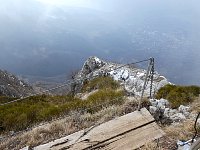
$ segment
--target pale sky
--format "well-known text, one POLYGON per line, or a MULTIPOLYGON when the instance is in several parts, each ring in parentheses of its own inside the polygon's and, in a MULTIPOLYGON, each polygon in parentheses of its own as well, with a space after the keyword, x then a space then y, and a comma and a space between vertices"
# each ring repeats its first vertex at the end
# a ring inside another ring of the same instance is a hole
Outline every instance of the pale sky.
POLYGON ((46 4, 58 6, 69 6, 76 7, 80 7, 95 8, 93 7, 97 8, 97 5, 95 5, 94 1, 90 0, 36 0, 46 4))
POLYGON ((174 81, 182 83, 200 84, 199 76, 200 76, 200 19, 200 0, 0 0, 0 53, 0 69, 4 69, 19 74, 29 75, 48 76, 58 75, 66 72, 77 66, 81 66, 84 60, 92 55, 96 55, 108 60, 127 60, 155 57, 160 67, 160 73, 169 77, 174 81), (177 67, 172 67, 175 63, 177 67))

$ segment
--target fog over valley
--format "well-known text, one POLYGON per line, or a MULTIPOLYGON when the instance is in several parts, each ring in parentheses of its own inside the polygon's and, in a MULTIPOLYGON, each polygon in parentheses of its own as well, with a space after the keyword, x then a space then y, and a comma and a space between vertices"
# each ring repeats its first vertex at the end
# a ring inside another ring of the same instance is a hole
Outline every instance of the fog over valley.
MULTIPOLYGON (((154 57, 156 62, 156 70, 168 78, 171 82, 179 84, 191 84, 200 85, 200 2, 197 0, 169 0, 167 1, 153 0, 73 0, 5 0, 1 0, 0 11, 0 69, 4 69, 19 75, 48 77, 69 74, 72 70, 80 69, 86 59, 90 56, 96 56, 103 59, 123 63, 128 63, 145 59, 150 57, 154 57)), ((146 67, 145 63, 138 67, 146 67)))

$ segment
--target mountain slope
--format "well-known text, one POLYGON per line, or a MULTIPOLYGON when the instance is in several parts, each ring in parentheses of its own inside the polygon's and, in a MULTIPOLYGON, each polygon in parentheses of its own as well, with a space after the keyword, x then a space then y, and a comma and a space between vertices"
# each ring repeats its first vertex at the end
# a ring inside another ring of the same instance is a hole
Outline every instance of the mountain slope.
MULTIPOLYGON (((18 103, 13 103, 8 106, 1 106, 0 111, 0 116, 2 123, 0 120, 0 129, 3 131, 14 131, 11 136, 0 137, 0 149, 19 149, 26 146, 31 148, 43 144, 47 143, 74 133, 108 121, 112 119, 132 112, 138 109, 138 101, 137 96, 141 96, 141 90, 144 83, 144 78, 146 74, 145 70, 137 68, 133 66, 125 66, 121 64, 114 63, 103 61, 96 57, 90 57, 84 64, 82 68, 75 77, 75 81, 82 81, 81 87, 78 88, 80 92, 73 97, 71 95, 63 96, 50 96, 44 95, 32 97, 18 103), (22 130, 26 129, 25 131, 18 133, 16 131, 22 130), (45 121, 40 125, 41 121, 45 121), (33 126, 38 124, 39 124, 39 126, 33 126)), ((199 110, 199 98, 197 102, 191 100, 189 103, 180 104, 180 106, 175 109, 170 107, 173 101, 166 100, 162 95, 161 99, 153 99, 149 100, 145 97, 141 102, 141 106, 147 108, 155 118, 155 120, 164 125, 163 129, 167 133, 165 137, 159 141, 161 147, 166 150, 170 150, 176 147, 176 143, 177 139, 190 139, 192 130, 184 129, 182 126, 185 120, 189 123, 193 125, 197 110, 199 110), (182 138, 179 133, 186 135, 186 137, 182 138), (192 105, 196 105, 194 110, 192 105), (189 134, 185 133, 187 130, 189 134), (175 124, 171 122, 177 122, 175 124), (168 142, 166 146, 166 141, 168 142)), ((163 91, 160 87, 164 86, 164 90, 166 88, 165 84, 169 83, 166 78, 160 75, 156 72, 154 77, 153 86, 154 91, 156 91, 160 88, 156 95, 163 91)), ((184 96, 181 89, 172 94, 171 98, 176 101, 180 96, 184 96), (177 93, 181 91, 181 95, 177 93), (175 96, 178 94, 179 97, 175 96)), ((149 83, 145 92, 147 97, 149 93, 149 83)), ((189 93, 186 91, 190 96, 193 93, 189 93)), ((176 85, 169 85, 174 87, 176 85)), ((156 149, 156 147, 151 149, 156 149)))
POLYGON ((33 88, 22 80, 21 80, 16 76, 6 71, 0 70, 0 96, 17 97, 22 97, 30 95, 34 93, 34 92, 33 88))

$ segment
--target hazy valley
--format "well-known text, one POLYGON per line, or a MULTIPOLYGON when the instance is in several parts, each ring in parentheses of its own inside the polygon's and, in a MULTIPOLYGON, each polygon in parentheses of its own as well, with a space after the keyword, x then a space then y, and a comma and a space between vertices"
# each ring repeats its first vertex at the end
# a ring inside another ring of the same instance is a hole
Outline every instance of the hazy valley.
POLYGON ((74 149, 74 145, 96 149, 97 147, 103 150, 113 146, 121 150, 123 146, 128 146, 137 141, 131 140, 140 136, 136 144, 141 143, 137 148, 145 150, 183 150, 189 144, 182 142, 192 138, 199 139, 199 133, 200 119, 196 118, 200 110, 200 20, 200 3, 196 0, 187 1, 179 0, 160 1, 136 0, 94 0, 58 0, 0 0, 0 126, 0 150, 25 150, 74 149), (149 126, 156 128, 149 133, 142 129, 149 126), (111 126, 109 122, 116 122, 121 124, 120 128, 111 126), (130 143, 124 145, 122 141, 124 137, 128 138, 130 143), (124 119, 132 114, 133 123, 128 120, 124 119), (153 139, 147 140, 142 140, 151 135, 153 139), (91 132, 95 132, 98 136, 92 136, 91 132), (101 131, 102 137, 96 133, 101 131), (145 119, 143 112, 148 115, 145 119), (95 137, 97 139, 93 141, 91 137, 95 137), (111 138, 107 135, 112 134, 111 138))
MULTIPOLYGON (((19 75, 40 76, 49 77, 69 74, 72 70, 80 69, 83 62, 90 56, 97 56, 103 59, 126 63, 151 57, 155 57, 157 70, 166 76, 172 83, 187 84, 194 84, 199 85, 199 51, 199 35, 199 26, 200 22, 195 18, 199 18, 199 13, 195 13, 196 8, 192 11, 188 12, 184 4, 177 8, 178 2, 173 4, 163 3, 157 1, 151 4, 147 4, 143 5, 146 1, 136 2, 128 2, 128 3, 113 9, 109 4, 105 9, 101 8, 89 8, 66 6, 58 6, 46 5, 38 1, 29 0, 25 2, 21 0, 12 4, 10 0, 0 7, 2 10, 0 14, 1 23, 0 26, 0 43, 1 45, 0 68, 4 69, 19 75), (127 7, 126 11, 118 12, 121 7, 127 7), (163 9, 162 13, 157 13, 163 9), (8 13, 7 7, 10 10, 8 13)), ((194 7, 193 3, 188 3, 188 9, 194 7)), ((145 65, 139 66, 144 67, 145 65)))

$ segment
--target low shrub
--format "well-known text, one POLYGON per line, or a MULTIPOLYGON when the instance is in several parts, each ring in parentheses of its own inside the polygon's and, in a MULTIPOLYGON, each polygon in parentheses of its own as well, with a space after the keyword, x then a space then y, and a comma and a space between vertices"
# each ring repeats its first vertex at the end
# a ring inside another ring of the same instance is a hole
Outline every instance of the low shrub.
POLYGON ((200 87, 196 86, 187 86, 171 85, 167 85, 163 87, 157 92, 156 97, 157 99, 164 98, 168 100, 169 100, 170 103, 172 108, 176 108, 180 106, 182 103, 182 105, 186 105, 192 102, 193 102, 194 98, 198 96, 200 93, 200 87))
POLYGON ((46 121, 50 120, 55 117, 57 117, 64 113, 65 111, 61 106, 65 104, 69 104, 73 101, 76 101, 76 99, 69 96, 52 96, 40 95, 38 96, 33 96, 17 102, 2 106, 0 106, 0 132, 14 130, 12 131, 16 131, 24 129, 42 121, 46 121))
MULTIPOLYGON (((124 95, 124 91, 117 91, 110 89, 103 89, 89 96, 87 100, 85 101, 87 106, 88 107, 92 107, 97 106, 97 105, 106 103, 106 105, 111 105, 116 104, 114 105, 121 104, 123 102, 123 98, 125 94, 124 95)), ((91 111, 97 111, 98 109, 99 108, 95 108, 91 109, 91 111)))
POLYGON ((174 85, 168 84, 164 86, 165 87, 160 88, 156 94, 156 98, 159 99, 163 98, 167 98, 167 97, 171 91, 175 89, 177 87, 174 85))
POLYGON ((4 106, 0 106, 0 132, 11 131, 17 131, 25 129, 43 121, 48 121, 52 120, 52 119, 60 116, 67 115, 72 111, 82 111, 87 109, 87 111, 91 112, 95 112, 101 109, 101 105, 104 105, 105 102, 107 106, 108 106, 112 104, 119 104, 122 100, 124 95, 123 91, 118 91, 109 89, 107 90, 103 89, 89 96, 87 100, 83 100, 69 96, 49 96, 45 95, 33 96, 15 103, 12 103, 4 106))
POLYGON ((85 83, 82 89, 83 93, 84 92, 88 91, 89 92, 96 89, 116 89, 120 86, 118 82, 113 80, 111 77, 100 77, 96 78, 90 81, 85 81, 85 83))

